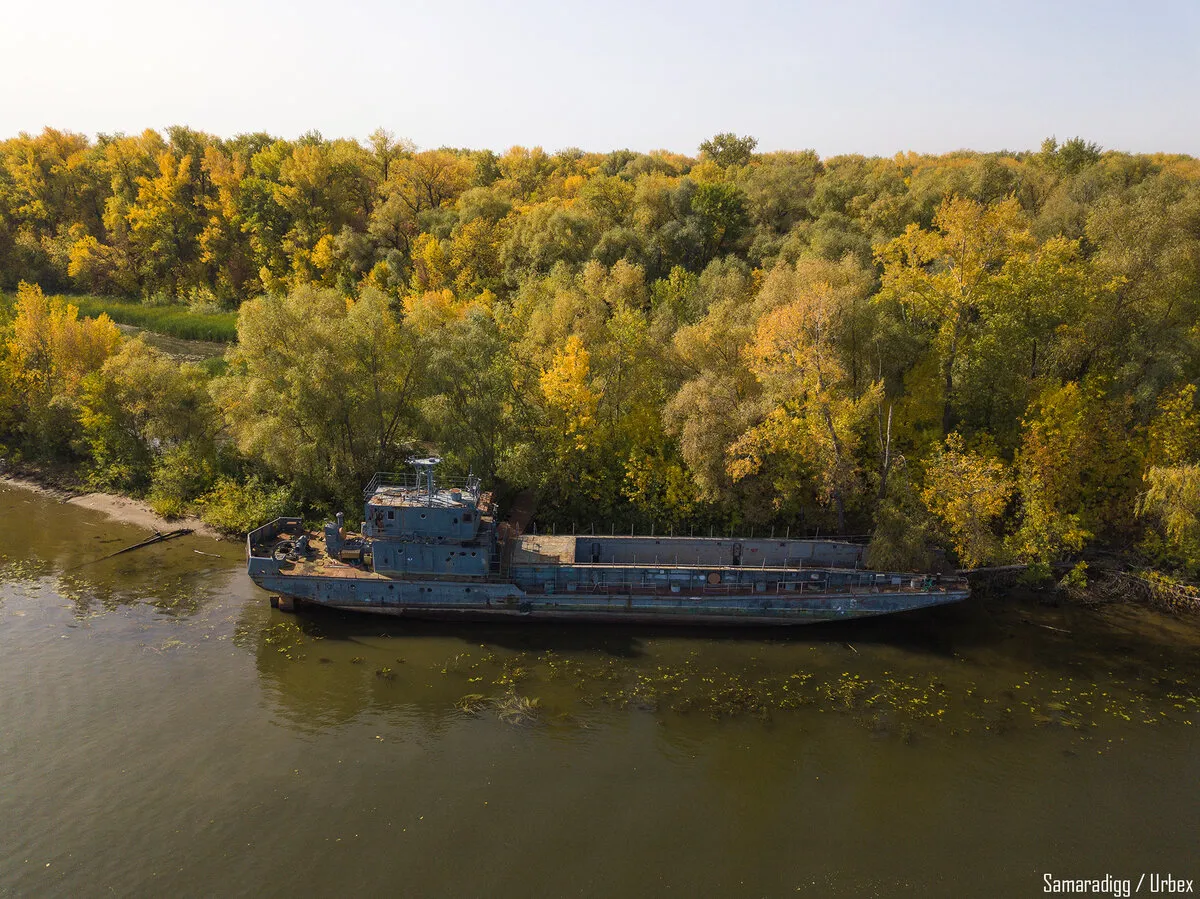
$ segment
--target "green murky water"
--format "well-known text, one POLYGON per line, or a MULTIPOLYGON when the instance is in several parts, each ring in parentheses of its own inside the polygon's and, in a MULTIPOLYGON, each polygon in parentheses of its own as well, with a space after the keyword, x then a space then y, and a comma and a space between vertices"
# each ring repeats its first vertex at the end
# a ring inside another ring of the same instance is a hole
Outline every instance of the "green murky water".
POLYGON ((15 488, 0 488, 0 895, 784 896, 980 896, 1041 894, 1045 872, 1060 877, 1200 876, 1200 624, 1120 605, 1101 610, 982 600, 917 615, 779 633, 441 625, 274 611, 242 572, 242 547, 189 537, 95 564, 82 564, 144 537, 141 531, 15 488))

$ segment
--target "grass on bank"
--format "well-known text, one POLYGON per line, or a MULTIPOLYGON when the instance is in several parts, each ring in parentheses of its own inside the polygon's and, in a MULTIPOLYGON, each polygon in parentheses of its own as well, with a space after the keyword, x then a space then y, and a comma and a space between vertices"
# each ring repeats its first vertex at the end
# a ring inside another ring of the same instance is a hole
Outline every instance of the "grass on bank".
MULTIPOLYGON (((94 318, 106 312, 115 323, 137 327, 154 333, 186 340, 222 343, 234 343, 237 339, 237 312, 198 312, 181 305, 148 305, 135 300, 89 295, 62 295, 65 300, 79 309, 80 316, 94 318)), ((0 293, 0 302, 6 310, 15 302, 15 293, 0 293)))
POLYGON ((82 295, 66 297, 67 301, 79 308, 81 316, 96 317, 106 312, 113 321, 182 339, 228 343, 236 342, 237 336, 237 312, 195 312, 185 307, 169 305, 145 305, 139 302, 106 297, 82 295))

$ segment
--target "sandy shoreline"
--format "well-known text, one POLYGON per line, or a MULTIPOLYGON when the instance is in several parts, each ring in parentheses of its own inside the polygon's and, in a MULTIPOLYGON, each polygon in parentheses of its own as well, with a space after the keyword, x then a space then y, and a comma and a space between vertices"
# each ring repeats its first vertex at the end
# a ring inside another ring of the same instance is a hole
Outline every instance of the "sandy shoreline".
POLYGON ((102 493, 79 494, 24 478, 11 476, 0 476, 1 483, 47 495, 67 504, 98 511, 116 520, 155 531, 162 532, 183 528, 191 529, 197 534, 215 539, 227 539, 198 518, 192 516, 171 520, 165 519, 155 513, 146 503, 126 497, 102 493))

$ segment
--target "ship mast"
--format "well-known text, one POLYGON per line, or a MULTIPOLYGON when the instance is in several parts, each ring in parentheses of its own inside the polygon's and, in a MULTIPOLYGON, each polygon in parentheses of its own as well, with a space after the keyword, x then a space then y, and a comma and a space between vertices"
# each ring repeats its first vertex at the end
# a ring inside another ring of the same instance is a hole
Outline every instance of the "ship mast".
POLYGON ((417 470, 417 477, 418 489, 424 486, 426 490, 426 506, 432 506, 435 491, 434 474, 435 467, 441 462, 441 458, 437 456, 413 457, 406 460, 417 470))

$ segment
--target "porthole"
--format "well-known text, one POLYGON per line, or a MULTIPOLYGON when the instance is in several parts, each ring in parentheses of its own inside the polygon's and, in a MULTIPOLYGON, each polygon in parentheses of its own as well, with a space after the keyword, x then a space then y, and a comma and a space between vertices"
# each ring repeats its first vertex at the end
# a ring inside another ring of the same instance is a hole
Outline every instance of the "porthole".
POLYGON ((421 513, 419 518, 423 520, 426 519, 426 513, 421 513))

